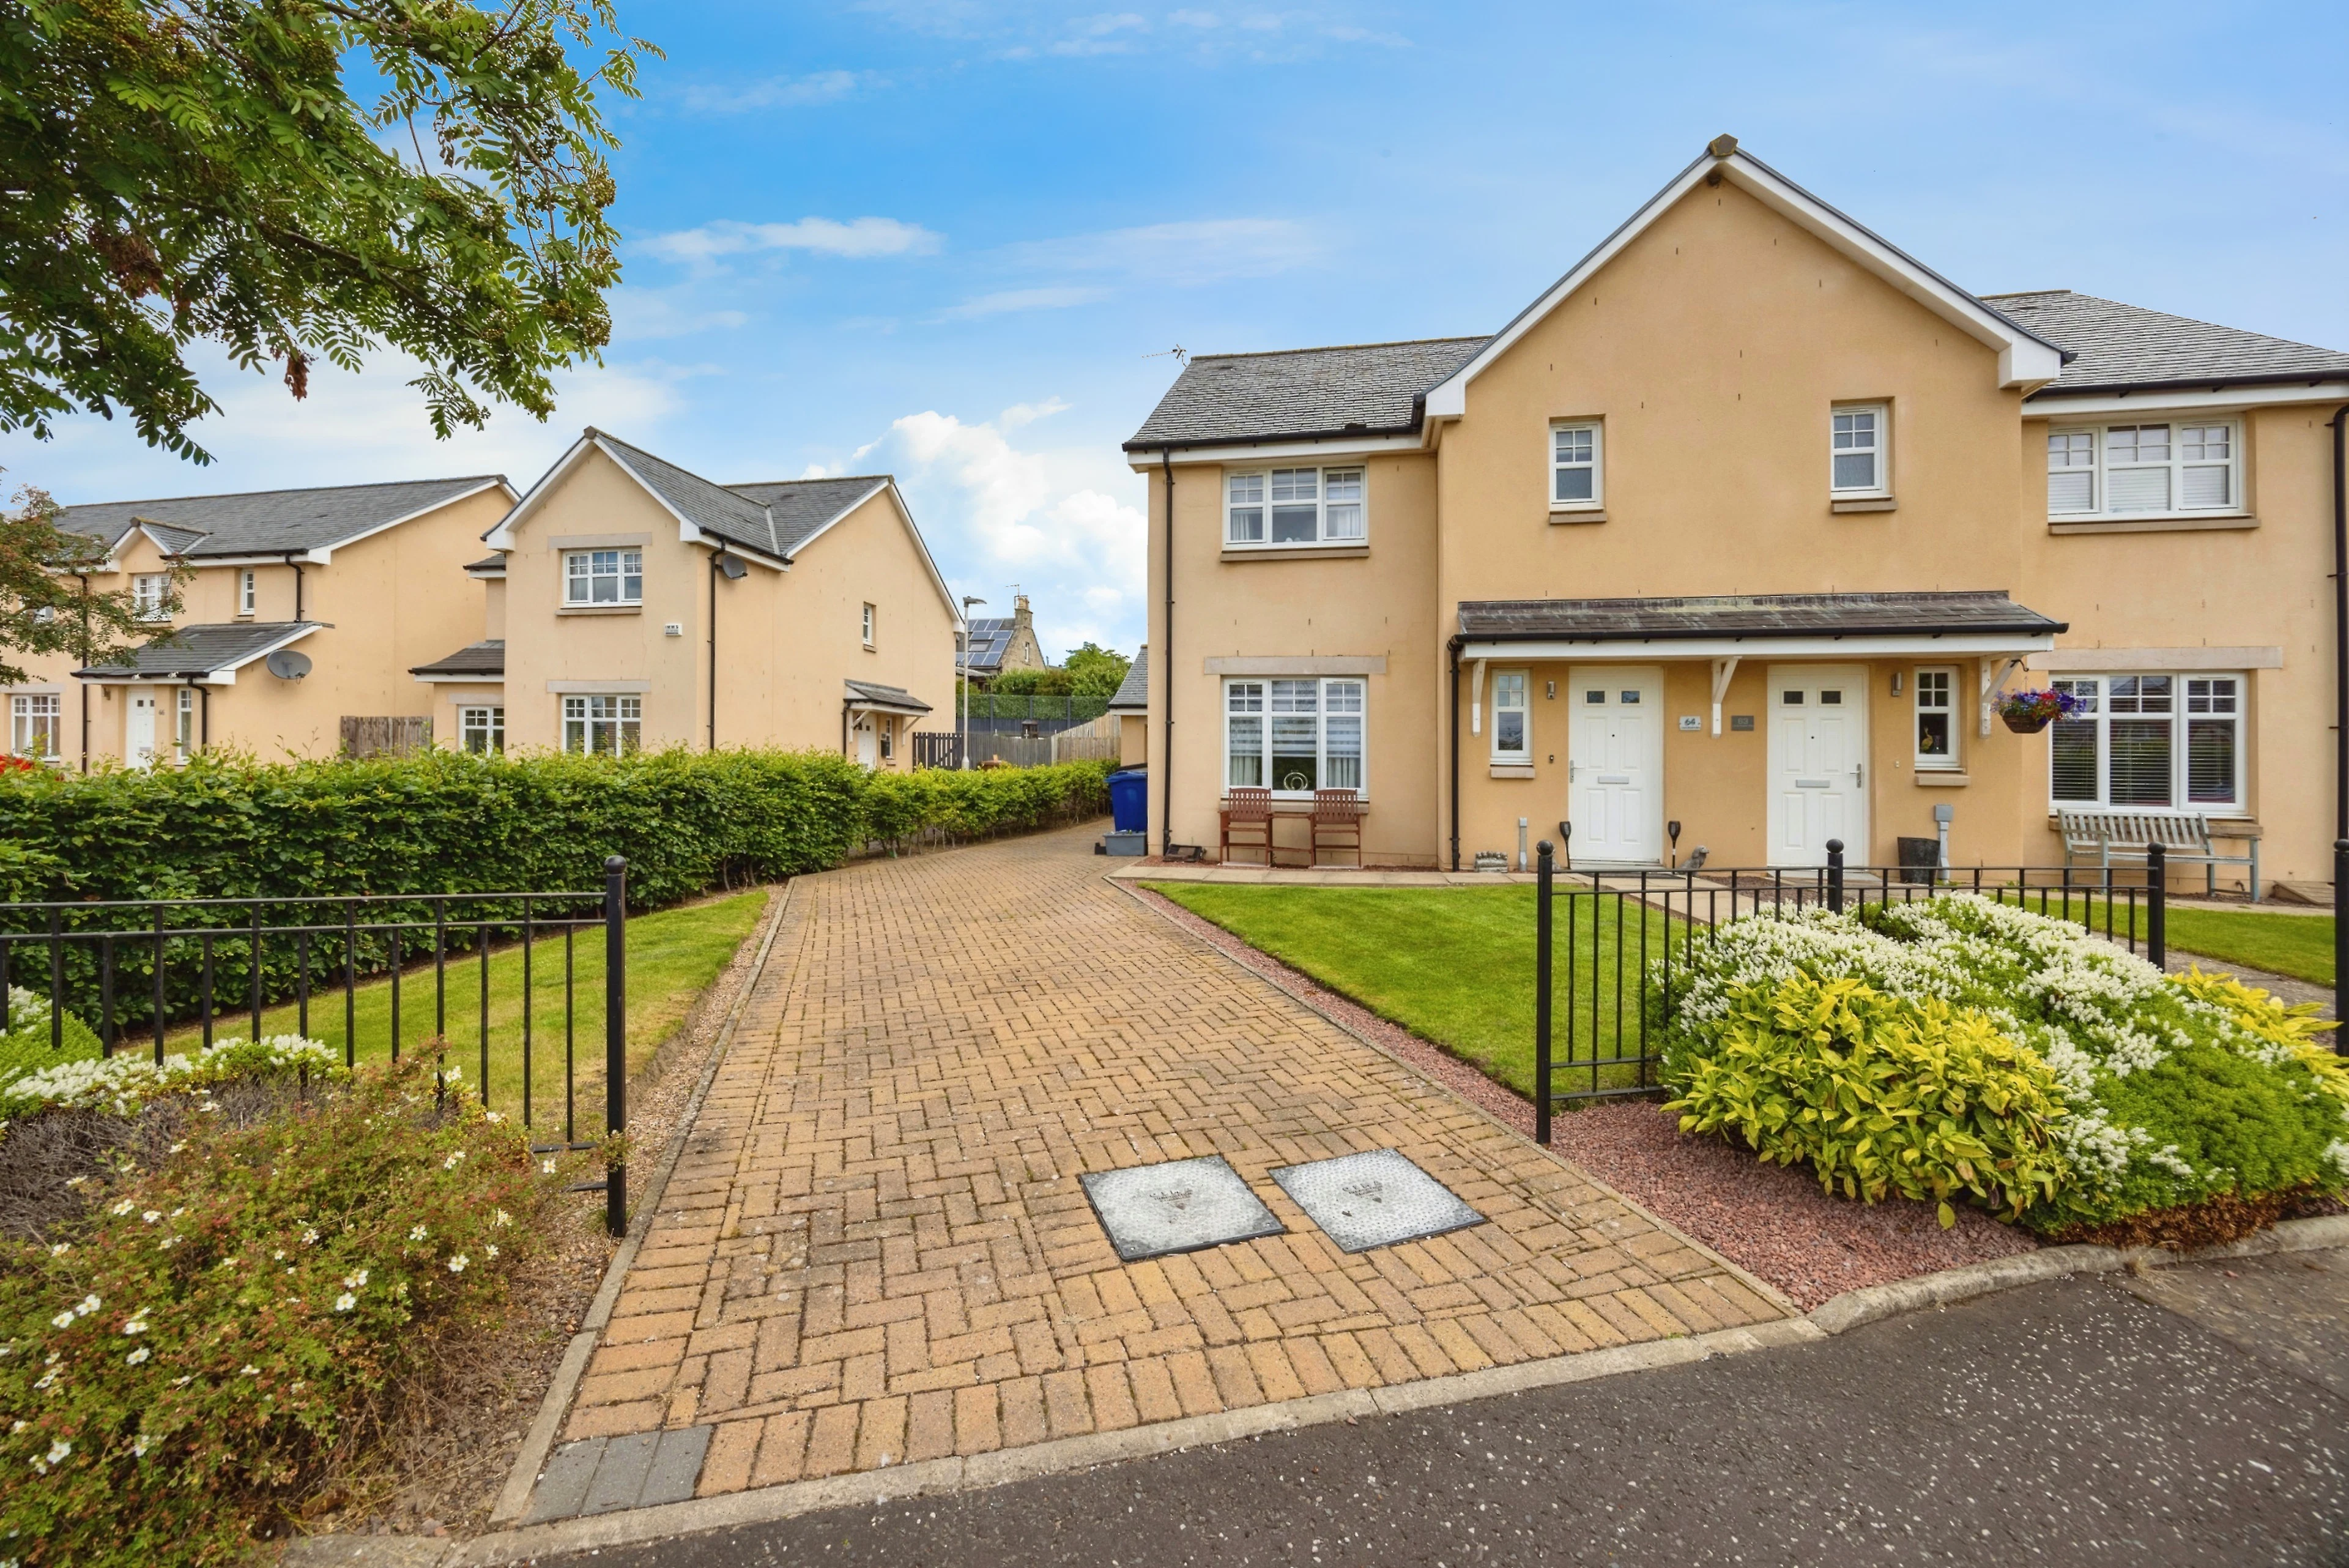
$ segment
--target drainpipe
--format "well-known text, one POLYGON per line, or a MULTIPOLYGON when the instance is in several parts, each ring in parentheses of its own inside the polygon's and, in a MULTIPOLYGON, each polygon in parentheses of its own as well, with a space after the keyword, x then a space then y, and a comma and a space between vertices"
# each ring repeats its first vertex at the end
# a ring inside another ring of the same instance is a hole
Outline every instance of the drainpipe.
POLYGON ((302 566, 295 552, 288 552, 284 559, 292 568, 296 578, 294 619, 298 622, 303 619, 304 605, 304 575, 302 566))
POLYGON ((1175 480, 1171 468, 1171 447, 1162 449, 1162 467, 1165 493, 1165 576, 1162 660, 1162 765, 1161 770, 1162 856, 1171 859, 1174 842, 1172 838, 1171 783, 1174 765, 1172 695, 1174 688, 1174 533, 1175 480))
POLYGON ((198 682, 197 689, 200 698, 200 727, 199 746, 202 751, 209 752, 209 705, 210 689, 208 683, 198 682))
POLYGON ((1447 643, 1449 680, 1449 764, 1450 868, 1456 873, 1460 868, 1460 750, 1458 733, 1461 638, 1455 635, 1447 643))
MULTIPOLYGON (((91 681, 81 678, 79 684, 81 689, 80 757, 79 771, 86 775, 89 766, 90 706, 91 681)), ((88 573, 76 573, 81 587, 79 663, 86 668, 89 662, 88 597, 89 587, 88 573)))
MULTIPOLYGON (((2334 952, 2336 977, 2349 971, 2349 898, 2344 896, 2349 889, 2349 451, 2344 451, 2344 441, 2349 439, 2349 404, 2344 404, 2329 422, 2333 434, 2333 521, 2334 560, 2333 582, 2335 618, 2335 743, 2336 833, 2333 858, 2334 952)), ((2349 1046, 2336 1039, 2336 1053, 2349 1053, 2349 1046)))
POLYGON ((707 750, 713 753, 716 748, 715 722, 718 690, 718 645, 717 631, 719 581, 720 574, 719 563, 724 553, 722 548, 713 553, 710 562, 709 613, 709 647, 707 750))

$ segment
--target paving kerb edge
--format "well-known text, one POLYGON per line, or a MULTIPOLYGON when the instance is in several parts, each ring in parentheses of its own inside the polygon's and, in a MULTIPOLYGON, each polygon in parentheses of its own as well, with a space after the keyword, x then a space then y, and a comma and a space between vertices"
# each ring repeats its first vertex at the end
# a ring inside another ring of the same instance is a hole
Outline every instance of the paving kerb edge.
POLYGON ((699 1108, 731 1044, 737 1025, 763 971, 792 898, 794 882, 787 882, 772 904, 760 946, 710 1052, 709 1058, 671 1137, 631 1224, 555 1375, 489 1519, 493 1527, 521 1517, 602 1331, 607 1326, 625 1275, 632 1265, 698 1117, 699 1108))
POLYGON ((2069 1275, 2224 1261, 2228 1259, 2349 1247, 2349 1214, 2283 1220, 2239 1241, 2181 1252, 2152 1246, 2121 1249, 2087 1245, 2047 1248, 1845 1293, 1815 1308, 1807 1318, 1826 1334, 1835 1334, 1911 1311, 1959 1303, 2009 1289, 2069 1275))
POLYGON ((785 1520, 824 1510, 876 1505, 894 1500, 988 1489, 1017 1481, 1316 1426, 1392 1415, 1640 1371, 1655 1370, 1825 1337, 1815 1326, 1799 1319, 1660 1340, 1367 1390, 1349 1390, 1048 1442, 979 1456, 948 1458, 579 1519, 552 1521, 473 1539, 440 1560, 448 1568, 488 1568, 548 1556, 785 1520))
POLYGON ((1537 1143, 1483 1107, 1474 1104, 1319 1006, 1316 1000, 1237 960, 1216 944, 1184 928, 1141 895, 1144 890, 1116 880, 1114 872, 1103 878, 1186 940, 1199 945, 1247 976, 1268 986, 1410 1074, 1413 1077, 1587 1182, 1651 1224, 1711 1261, 1790 1318, 1801 1318, 1803 1310, 1780 1290, 1655 1214, 1645 1206, 1555 1150, 1537 1143))

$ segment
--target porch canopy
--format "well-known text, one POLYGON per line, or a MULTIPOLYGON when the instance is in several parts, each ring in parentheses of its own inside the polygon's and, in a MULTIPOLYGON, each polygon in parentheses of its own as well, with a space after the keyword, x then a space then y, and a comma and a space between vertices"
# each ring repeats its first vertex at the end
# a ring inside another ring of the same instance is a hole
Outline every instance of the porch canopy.
POLYGON ((855 680, 844 681, 845 692, 844 709, 849 712, 874 712, 917 719, 933 711, 932 707, 914 697, 905 689, 855 680))
POLYGON ((1475 661, 1474 702, 1480 711, 1484 664, 1490 659, 1569 659, 1585 662, 1711 659, 1713 665, 1713 732, 1720 733, 1722 700, 1741 658, 1868 659, 1876 658, 1981 659, 1985 720, 1997 685, 2023 657, 2050 649, 2069 626, 2019 605, 2000 590, 1703 596, 1675 597, 1463 601, 1457 605, 1459 656, 1475 661))

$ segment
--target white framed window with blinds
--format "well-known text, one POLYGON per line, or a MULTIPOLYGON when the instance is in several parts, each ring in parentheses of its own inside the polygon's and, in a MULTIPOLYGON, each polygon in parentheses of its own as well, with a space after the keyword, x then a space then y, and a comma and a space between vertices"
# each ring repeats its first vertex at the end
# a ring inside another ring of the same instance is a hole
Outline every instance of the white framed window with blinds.
POLYGON ((1226 775, 1227 787, 1269 787, 1277 795, 1309 796, 1316 789, 1348 789, 1366 794, 1364 732, 1366 714, 1365 681, 1358 678, 1270 678, 1224 681, 1226 775))
POLYGON ((2080 703, 2073 717, 2051 725, 2051 803, 2056 806, 2172 809, 2220 815, 2246 815, 2243 729, 2250 683, 2242 674, 2168 673, 2082 675, 2053 681, 2080 703))
POLYGON ((1500 670, 1494 673, 1491 759, 1495 763, 1519 764, 1529 763, 1531 755, 1530 731, 1529 674, 1523 670, 1500 670))
POLYGON ((1367 541, 1366 474, 1362 467, 1300 468, 1228 472, 1226 476, 1226 548, 1361 545, 1367 541))
POLYGON ((2238 513, 2242 509, 2242 452, 2239 421, 2206 420, 2051 430, 2047 438, 2048 513, 2051 521, 2238 513))
POLYGON ((640 606, 643 600, 643 552, 640 548, 573 550, 564 554, 564 603, 566 607, 640 606))
POLYGON ((1837 405, 1831 410, 1830 493, 1837 499, 1878 497, 1889 493, 1889 406, 1884 404, 1837 405))
POLYGON ((1601 427, 1597 421, 1576 421, 1553 425, 1550 431, 1552 480, 1550 504, 1552 511, 1595 510, 1603 506, 1603 438, 1601 427))

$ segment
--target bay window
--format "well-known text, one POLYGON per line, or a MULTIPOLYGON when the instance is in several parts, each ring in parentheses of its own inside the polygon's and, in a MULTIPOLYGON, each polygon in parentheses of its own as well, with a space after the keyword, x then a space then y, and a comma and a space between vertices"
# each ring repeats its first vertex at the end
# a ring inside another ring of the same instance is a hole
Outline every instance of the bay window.
POLYGON ((564 554, 564 604, 569 607, 618 606, 640 606, 643 598, 643 559, 641 548, 575 550, 564 554))
POLYGON ((1363 790, 1365 685, 1360 679, 1310 679, 1230 680, 1225 682, 1226 784, 1232 787, 1270 787, 1278 794, 1303 795, 1321 788, 1363 790))
POLYGON ((641 747, 642 698, 631 695, 587 695, 564 697, 564 749, 568 752, 609 755, 632 754, 641 747))
POLYGON ((2240 511, 2241 505, 2240 431, 2233 421, 2146 423, 2051 431, 2047 439, 2049 516, 2054 520, 2240 511))
POLYGON ((2247 683, 2241 676, 2166 673, 2085 676, 2054 680, 2054 689, 2070 693, 2081 705, 2074 716, 2051 725, 2051 795, 2054 805, 2189 810, 2240 815, 2243 806, 2242 731, 2247 683))
POLYGON ((1342 468, 1289 468, 1228 474, 1226 480, 1226 545, 1298 545, 1357 544, 1366 540, 1365 471, 1359 467, 1342 468))

